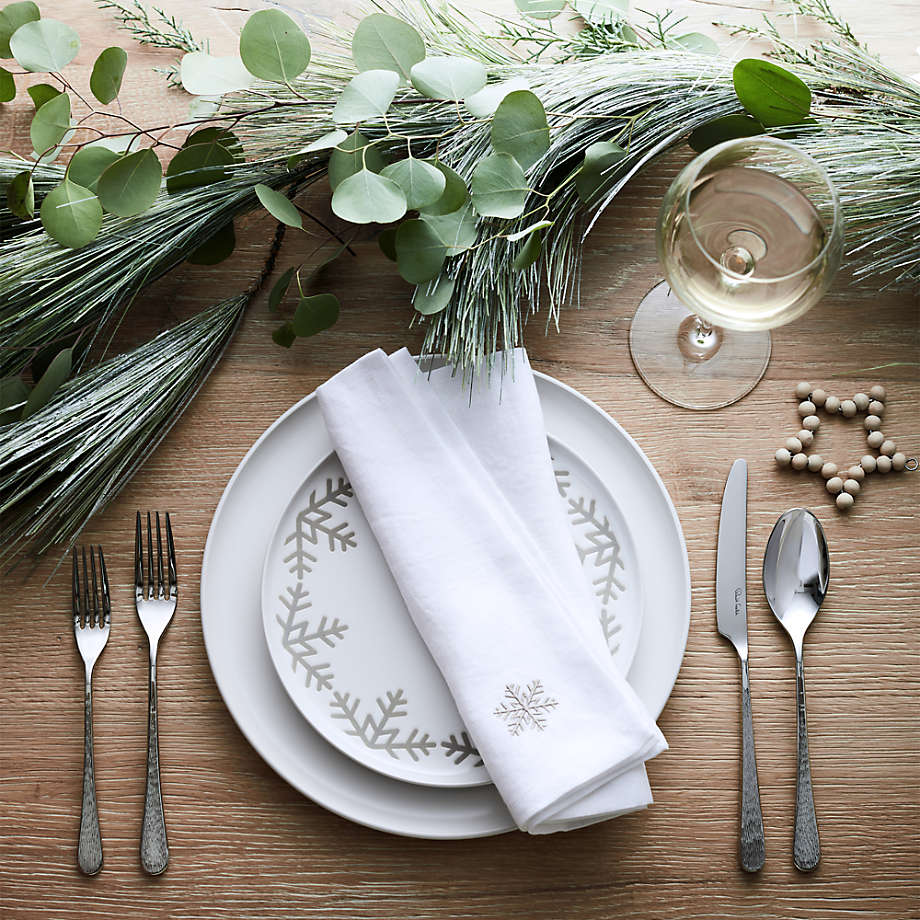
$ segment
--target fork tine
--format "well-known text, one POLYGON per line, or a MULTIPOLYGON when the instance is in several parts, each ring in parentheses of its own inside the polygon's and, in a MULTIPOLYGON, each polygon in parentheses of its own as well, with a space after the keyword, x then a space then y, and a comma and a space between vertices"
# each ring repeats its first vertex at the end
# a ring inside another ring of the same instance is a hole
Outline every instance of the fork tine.
POLYGON ((136 514, 135 557, 135 595, 138 600, 143 598, 144 580, 143 557, 143 549, 140 511, 138 510, 136 514))
POLYGON ((147 513, 147 551, 148 575, 147 598, 151 600, 154 596, 154 578, 153 555, 153 549, 151 527, 151 516, 149 510, 147 513))
POLYGON ((101 625, 100 618, 100 610, 99 595, 95 557, 92 545, 90 547, 90 557, 92 581, 92 602, 93 616, 91 625, 97 627, 101 625))
POLYGON ((74 625, 76 627, 80 626, 81 617, 80 596, 79 567, 77 549, 73 546, 72 555, 72 606, 74 625))
POLYGON ((102 548, 100 544, 98 548, 100 575, 102 594, 102 603, 103 625, 110 626, 110 618, 111 608, 109 586, 106 567, 102 548))
POLYGON ((177 570, 175 550, 169 511, 165 515, 168 558, 168 585, 171 594, 175 592, 177 588, 177 570))
POLYGON ((157 597, 162 600, 165 596, 165 587, 161 531, 160 518, 160 514, 157 510, 156 515, 156 533, 157 555, 157 597))
POLYGON ((90 614, 89 591, 89 581, 87 571, 86 548, 81 546, 82 558, 82 610, 85 626, 91 626, 90 614))

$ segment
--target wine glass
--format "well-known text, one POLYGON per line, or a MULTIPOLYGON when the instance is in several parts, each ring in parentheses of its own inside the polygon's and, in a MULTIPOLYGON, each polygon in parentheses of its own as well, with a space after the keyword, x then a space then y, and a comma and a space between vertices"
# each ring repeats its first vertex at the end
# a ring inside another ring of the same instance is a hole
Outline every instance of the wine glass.
POLYGON ((770 329, 797 319, 819 300, 829 286, 841 261, 843 233, 839 196, 825 170, 815 160, 789 142, 764 136, 733 140, 713 147, 693 159, 674 180, 662 203, 657 226, 657 250, 667 281, 660 283, 645 296, 633 318, 630 330, 630 352, 636 369, 651 389, 675 405, 696 409, 715 409, 734 403, 753 389, 765 372, 771 353, 770 329))

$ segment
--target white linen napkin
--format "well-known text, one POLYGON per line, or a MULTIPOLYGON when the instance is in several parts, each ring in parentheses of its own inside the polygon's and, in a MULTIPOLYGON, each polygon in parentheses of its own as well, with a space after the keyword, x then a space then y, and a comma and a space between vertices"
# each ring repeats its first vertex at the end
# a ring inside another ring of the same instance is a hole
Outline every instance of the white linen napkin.
POLYGON ((493 781, 519 827, 534 834, 568 830, 641 808, 652 802, 643 762, 667 748, 664 737, 610 658, 556 489, 537 390, 524 350, 509 353, 509 369, 463 383, 447 366, 423 375, 406 349, 389 357, 377 349, 352 364, 318 388, 319 403, 334 445, 416 626, 442 672, 493 781))

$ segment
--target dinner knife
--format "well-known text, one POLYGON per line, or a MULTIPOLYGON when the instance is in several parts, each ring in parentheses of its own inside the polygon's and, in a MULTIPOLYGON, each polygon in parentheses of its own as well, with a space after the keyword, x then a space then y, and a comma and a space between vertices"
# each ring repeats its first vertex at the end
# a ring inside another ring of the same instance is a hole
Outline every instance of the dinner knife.
POLYGON ((746 604, 746 529, 747 465, 745 459, 737 459, 732 465, 724 490, 719 524, 716 583, 717 622, 719 633, 733 644, 741 662, 742 700, 742 775, 741 779, 740 864, 745 871, 756 872, 763 866, 765 858, 765 842, 755 755, 749 676, 746 604))

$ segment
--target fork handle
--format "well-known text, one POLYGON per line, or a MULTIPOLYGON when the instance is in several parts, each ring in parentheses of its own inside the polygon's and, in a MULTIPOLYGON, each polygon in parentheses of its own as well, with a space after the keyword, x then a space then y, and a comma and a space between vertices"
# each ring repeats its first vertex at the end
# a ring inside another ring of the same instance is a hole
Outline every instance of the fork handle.
POLYGON ((801 871, 810 871, 816 868, 820 860, 820 843, 813 795, 809 755, 806 713, 804 668, 801 650, 797 648, 796 663, 797 753, 798 769, 795 814, 794 853, 794 865, 801 871))
POLYGON ((148 735, 146 787, 140 846, 140 856, 143 869, 150 874, 159 875, 168 867, 169 853, 160 779, 158 741, 157 692, 155 650, 151 650, 148 710, 148 735))
POLYGON ((85 679, 84 708, 84 762, 81 816, 78 846, 78 866, 85 875, 96 875, 102 867, 103 857, 101 836, 97 806, 94 775, 92 693, 91 671, 87 671, 85 679))

